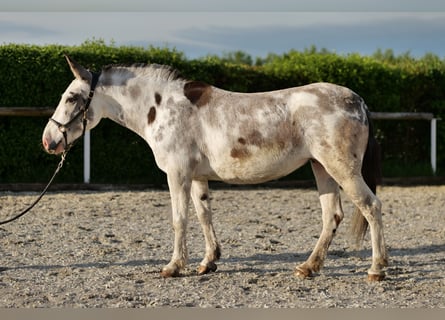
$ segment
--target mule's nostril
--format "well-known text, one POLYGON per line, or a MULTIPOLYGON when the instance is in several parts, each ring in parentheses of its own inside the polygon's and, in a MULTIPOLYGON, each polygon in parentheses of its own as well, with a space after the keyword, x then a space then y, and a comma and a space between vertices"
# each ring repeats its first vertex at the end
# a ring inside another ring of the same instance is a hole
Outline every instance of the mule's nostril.
POLYGON ((54 151, 58 148, 59 144, 60 143, 55 143, 57 142, 53 141, 49 144, 48 149, 49 150, 54 151))
POLYGON ((50 151, 55 151, 59 145, 60 142, 55 142, 54 140, 50 140, 46 138, 42 139, 43 146, 45 150, 50 151))

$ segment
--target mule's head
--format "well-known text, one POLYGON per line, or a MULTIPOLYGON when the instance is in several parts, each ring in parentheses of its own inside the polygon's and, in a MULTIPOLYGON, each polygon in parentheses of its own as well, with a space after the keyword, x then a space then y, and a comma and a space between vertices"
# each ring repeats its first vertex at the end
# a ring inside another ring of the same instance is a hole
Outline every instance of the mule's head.
POLYGON ((91 128, 96 125, 99 120, 94 118, 94 111, 89 106, 91 102, 97 81, 97 77, 69 57, 65 56, 72 72, 75 77, 64 93, 54 113, 43 131, 42 140, 43 147, 48 153, 55 154, 59 154, 66 150, 70 144, 71 144, 83 134, 85 130, 91 128))

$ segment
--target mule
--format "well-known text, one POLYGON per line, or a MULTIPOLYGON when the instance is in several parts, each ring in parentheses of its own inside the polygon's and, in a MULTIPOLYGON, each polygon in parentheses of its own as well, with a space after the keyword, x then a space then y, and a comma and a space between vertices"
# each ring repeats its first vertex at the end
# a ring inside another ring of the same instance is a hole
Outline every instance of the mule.
POLYGON ((276 91, 256 93, 241 93, 226 91, 203 82, 184 79, 174 68, 155 64, 113 65, 104 67, 100 73, 92 73, 67 56, 68 64, 75 78, 65 91, 52 117, 44 129, 42 140, 44 149, 51 154, 61 154, 87 130, 93 129, 102 118, 107 118, 133 131, 144 139, 152 150, 157 166, 166 173, 171 198, 174 245, 171 261, 160 270, 163 277, 179 276, 187 261, 186 233, 189 200, 193 202, 205 237, 205 255, 198 268, 198 275, 217 270, 215 262, 220 258, 221 252, 212 222, 208 181, 215 180, 235 184, 256 184, 283 177, 310 161, 316 181, 322 212, 322 231, 313 251, 306 261, 295 267, 295 274, 302 278, 310 277, 322 267, 330 244, 344 216, 339 193, 340 186, 358 209, 354 215, 356 238, 362 239, 369 225, 372 248, 372 263, 368 273, 368 280, 378 281, 384 278, 388 259, 384 239, 380 201, 376 195, 377 171, 378 159, 375 155, 377 147, 372 131, 368 109, 363 99, 348 88, 328 83, 318 83, 276 91))

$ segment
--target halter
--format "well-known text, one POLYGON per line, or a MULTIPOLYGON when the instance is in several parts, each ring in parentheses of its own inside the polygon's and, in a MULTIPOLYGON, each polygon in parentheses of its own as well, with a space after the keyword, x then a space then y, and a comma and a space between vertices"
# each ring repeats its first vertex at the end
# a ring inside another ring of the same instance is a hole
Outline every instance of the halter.
POLYGON ((93 98, 95 89, 97 85, 99 77, 100 77, 100 73, 96 73, 92 72, 92 80, 89 94, 87 100, 85 104, 74 116, 74 117, 64 124, 61 123, 51 117, 49 120, 53 122, 57 125, 58 129, 63 135, 65 142, 65 149, 69 149, 72 145, 74 141, 70 144, 68 144, 67 132, 69 128, 67 127, 69 126, 80 117, 82 117, 82 136, 85 134, 87 122, 87 113, 90 105, 93 98))

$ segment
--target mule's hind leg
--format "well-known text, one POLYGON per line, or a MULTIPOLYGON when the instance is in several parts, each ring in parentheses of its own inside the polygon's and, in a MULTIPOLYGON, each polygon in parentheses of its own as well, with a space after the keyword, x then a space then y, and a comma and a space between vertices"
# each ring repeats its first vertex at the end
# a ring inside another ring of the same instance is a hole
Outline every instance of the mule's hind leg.
POLYGON ((197 215, 203 231, 205 240, 205 256, 198 268, 198 274, 205 274, 212 271, 216 271, 217 267, 215 263, 220 257, 221 253, 219 244, 218 244, 212 222, 212 218, 210 204, 209 190, 207 181, 197 181, 192 181, 191 194, 192 200, 196 209, 197 215))
POLYGON ((381 280, 385 277, 385 273, 382 269, 388 265, 388 258, 384 239, 381 209, 381 202, 373 192, 369 188, 363 179, 361 175, 355 175, 340 182, 344 191, 351 199, 364 216, 368 222, 370 230, 372 250, 372 263, 371 267, 368 271, 368 280, 373 281, 377 281, 381 280))
POLYGON ((332 240, 335 235, 339 225, 342 220, 344 215, 342 210, 338 184, 336 182, 326 171, 322 165, 316 161, 312 161, 311 164, 317 184, 322 211, 322 219, 323 225, 321 234, 312 253, 306 262, 296 267, 295 275, 301 278, 304 278, 312 276, 314 272, 318 272, 322 267, 327 254, 328 248, 332 240))

